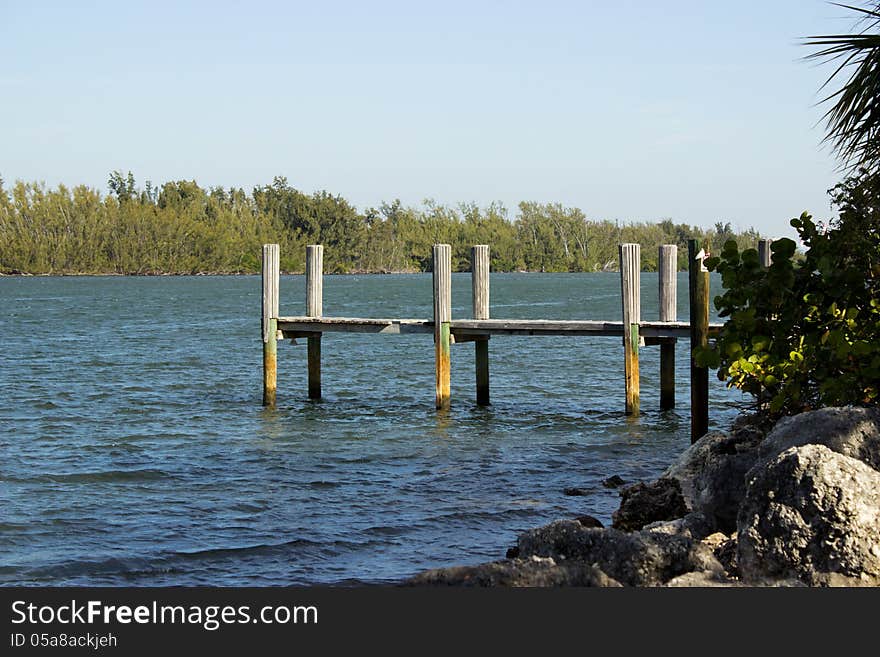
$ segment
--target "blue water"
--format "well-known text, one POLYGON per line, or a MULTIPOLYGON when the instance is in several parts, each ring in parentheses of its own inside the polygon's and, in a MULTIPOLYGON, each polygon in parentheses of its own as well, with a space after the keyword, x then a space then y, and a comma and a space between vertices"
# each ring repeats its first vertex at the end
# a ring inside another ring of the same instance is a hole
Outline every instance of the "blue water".
MULTIPOLYGON (((629 482, 655 477, 689 442, 689 397, 686 341, 678 349, 678 409, 658 412, 658 347, 642 349, 642 416, 624 417, 620 338, 494 338, 490 344, 493 404, 487 409, 474 405, 473 345, 453 345, 453 407, 447 415, 434 411, 433 348, 430 335, 324 335, 323 401, 306 399, 305 345, 280 344, 278 409, 261 408, 260 280, 255 277, 79 278, 0 277, 0 584, 105 585, 263 585, 394 581, 426 568, 502 558, 519 531, 562 517, 591 514, 608 523, 619 496, 600 481, 615 473, 629 482), (564 496, 566 486, 587 489, 586 497, 564 496)), ((493 274, 491 313, 498 318, 619 319, 619 277, 615 274, 493 274)), ((327 316, 430 317, 431 275, 326 276, 323 309, 327 316)), ((711 425, 727 426, 742 399, 710 378, 711 425)), ((281 314, 304 313, 304 278, 290 275, 281 281, 281 314)), ((469 274, 453 277, 453 317, 470 316, 469 274)), ((656 275, 642 274, 642 318, 657 318, 656 275)), ((679 319, 687 320, 686 278, 679 280, 679 319)))

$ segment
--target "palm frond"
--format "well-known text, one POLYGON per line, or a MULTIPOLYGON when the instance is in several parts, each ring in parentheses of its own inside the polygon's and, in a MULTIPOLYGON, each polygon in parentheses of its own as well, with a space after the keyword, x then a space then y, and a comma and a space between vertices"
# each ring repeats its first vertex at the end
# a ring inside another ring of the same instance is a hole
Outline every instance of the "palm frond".
POLYGON ((865 25, 858 33, 811 36, 804 40, 805 45, 820 49, 805 58, 837 63, 836 67, 819 91, 848 74, 841 88, 823 98, 821 103, 833 103, 823 117, 826 122, 826 141, 830 143, 846 169, 854 169, 860 166, 875 170, 880 164, 880 1, 876 0, 866 7, 838 4, 839 6, 861 14, 859 22, 865 25))

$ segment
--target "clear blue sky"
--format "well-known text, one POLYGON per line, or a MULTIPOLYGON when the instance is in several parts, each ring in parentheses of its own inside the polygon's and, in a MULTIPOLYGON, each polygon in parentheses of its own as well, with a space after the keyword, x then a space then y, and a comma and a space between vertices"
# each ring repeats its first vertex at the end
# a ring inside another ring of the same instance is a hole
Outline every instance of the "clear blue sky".
POLYGON ((579 207, 592 219, 649 220, 667 218, 705 226, 721 220, 774 235, 793 235, 787 220, 807 209, 820 218, 830 216, 826 190, 842 178, 830 151, 823 147, 819 87, 831 69, 803 62, 802 36, 846 31, 852 25, 852 13, 819 0, 715 1, 423 2, 32 2, 0 0, 0 174, 8 184, 18 179, 93 186, 105 191, 110 170, 133 171, 139 183, 193 178, 203 186, 255 186, 281 174, 303 192, 325 189, 348 199, 361 209, 398 198, 415 206, 428 197, 442 203, 503 201, 513 215, 518 201, 558 202, 579 207))

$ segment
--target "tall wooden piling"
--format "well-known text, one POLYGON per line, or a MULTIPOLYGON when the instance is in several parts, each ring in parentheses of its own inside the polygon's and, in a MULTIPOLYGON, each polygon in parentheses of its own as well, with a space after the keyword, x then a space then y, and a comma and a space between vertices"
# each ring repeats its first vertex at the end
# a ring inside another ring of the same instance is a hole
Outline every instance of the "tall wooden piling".
MULTIPOLYGON (((771 239, 759 239, 757 247, 759 259, 762 268, 767 269, 772 265, 772 254, 771 247, 773 240, 771 239)), ((767 388, 762 384, 758 394, 759 403, 767 403, 767 388)))
POLYGON ((450 405, 450 380, 451 376, 450 353, 451 289, 451 246, 447 244, 435 244, 433 248, 433 310, 435 353, 435 396, 437 409, 448 409, 450 405))
MULTIPOLYGON (((473 303, 473 318, 478 320, 489 319, 489 280, 490 261, 488 245, 474 245, 471 250, 472 293, 473 303)), ((476 404, 481 405, 488 405, 490 401, 489 354, 488 346, 490 337, 486 336, 475 341, 476 404)))
POLYGON ((771 253, 771 247, 773 240, 771 239, 760 239, 758 242, 758 248, 759 260, 763 268, 769 268, 772 262, 771 253))
POLYGON ((708 342, 709 296, 709 274, 704 265, 703 260, 708 254, 697 240, 688 241, 690 320, 690 341, 691 353, 690 357, 691 397, 691 441, 695 442, 708 431, 708 369, 697 366, 693 351, 698 347, 705 347, 708 342))
POLYGON ((265 244, 262 248, 262 319, 263 363, 263 406, 274 406, 276 402, 277 376, 277 320, 279 313, 279 281, 280 277, 279 260, 279 246, 275 244, 265 244))
MULTIPOLYGON (((659 321, 664 322, 677 322, 677 245, 660 245, 659 250, 658 266, 659 278, 659 321)), ((675 408, 675 338, 671 338, 660 343, 660 408, 664 410, 675 408)))
POLYGON ((639 359, 640 286, 640 245, 633 243, 619 244, 622 303, 623 309, 625 392, 625 414, 630 415, 638 415, 640 402, 639 359))
MULTIPOLYGON (((322 305, 323 289, 323 245, 308 245, 306 252, 306 284, 307 292, 306 296, 307 316, 319 318, 323 313, 322 305)), ((308 395, 310 399, 320 399, 322 394, 321 387, 321 333, 307 338, 308 386, 308 395)))

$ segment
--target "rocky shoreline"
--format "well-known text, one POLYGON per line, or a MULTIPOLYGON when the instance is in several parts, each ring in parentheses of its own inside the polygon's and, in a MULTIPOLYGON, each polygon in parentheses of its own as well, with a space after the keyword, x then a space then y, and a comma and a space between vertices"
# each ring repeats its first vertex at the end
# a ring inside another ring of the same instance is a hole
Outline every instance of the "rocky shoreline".
POLYGON ((479 565, 432 569, 405 580, 404 586, 502 586, 525 587, 581 586, 880 586, 880 408, 843 407, 822 409, 784 418, 774 425, 761 416, 743 416, 726 432, 710 432, 690 447, 655 481, 622 487, 620 508, 614 513, 612 527, 607 528, 590 516, 558 521, 523 533, 504 559, 479 565))

